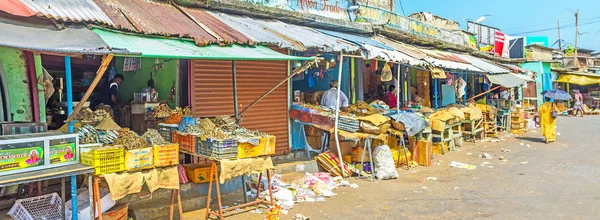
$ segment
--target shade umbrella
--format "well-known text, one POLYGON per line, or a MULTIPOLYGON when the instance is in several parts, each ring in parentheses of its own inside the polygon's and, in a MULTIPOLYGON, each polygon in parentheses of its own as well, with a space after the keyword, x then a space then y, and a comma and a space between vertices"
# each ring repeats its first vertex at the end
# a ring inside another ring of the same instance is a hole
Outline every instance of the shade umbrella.
POLYGON ((541 93, 544 97, 551 98, 557 100, 570 100, 572 99, 571 95, 566 92, 562 90, 558 90, 554 89, 552 90, 548 90, 544 91, 541 93))

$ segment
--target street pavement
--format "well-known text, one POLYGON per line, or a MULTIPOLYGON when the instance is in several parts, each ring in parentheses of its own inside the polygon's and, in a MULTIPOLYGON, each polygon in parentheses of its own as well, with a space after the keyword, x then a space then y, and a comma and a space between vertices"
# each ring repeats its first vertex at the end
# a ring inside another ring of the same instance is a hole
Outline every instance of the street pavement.
MULTIPOLYGON (((558 141, 554 143, 545 144, 538 128, 520 136, 506 134, 500 137, 504 140, 495 143, 489 142, 466 143, 459 151, 450 152, 445 155, 434 155, 434 161, 440 164, 429 167, 420 167, 408 170, 398 168, 400 178, 393 180, 378 180, 374 182, 350 179, 350 183, 357 183, 360 188, 341 187, 335 191, 338 195, 323 202, 305 203, 296 203, 287 215, 281 215, 279 219, 291 219, 298 213, 313 219, 600 219, 600 159, 600 116, 572 117, 560 116, 557 122, 558 141), (452 160, 478 166, 475 170, 459 169, 448 166, 452 160), (484 153, 491 155, 491 160, 479 157, 484 153), (498 160, 502 156, 506 158, 505 162, 498 160), (427 180, 433 176, 438 180, 427 180), (503 147, 510 152, 502 152, 503 147), (485 162, 489 163, 481 166, 485 162)), ((264 215, 247 212, 232 215, 230 219, 264 219, 264 215)))

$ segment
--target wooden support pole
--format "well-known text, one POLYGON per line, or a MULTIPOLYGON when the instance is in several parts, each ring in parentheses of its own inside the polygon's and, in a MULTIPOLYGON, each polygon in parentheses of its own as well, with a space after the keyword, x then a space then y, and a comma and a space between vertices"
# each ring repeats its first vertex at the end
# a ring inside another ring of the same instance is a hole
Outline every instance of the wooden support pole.
POLYGON ((73 110, 71 115, 68 117, 66 121, 67 123, 73 120, 75 115, 77 115, 86 101, 88 100, 91 94, 94 90, 102 77, 108 66, 112 60, 114 56, 113 54, 109 54, 104 56, 100 67, 96 73, 96 75, 94 79, 86 92, 81 100, 76 106, 73 110))

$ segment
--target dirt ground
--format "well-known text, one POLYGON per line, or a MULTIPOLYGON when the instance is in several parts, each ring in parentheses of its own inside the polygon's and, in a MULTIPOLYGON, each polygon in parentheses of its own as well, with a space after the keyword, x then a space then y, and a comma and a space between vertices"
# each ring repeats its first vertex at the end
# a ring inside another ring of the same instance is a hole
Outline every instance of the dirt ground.
MULTIPOLYGON (((295 214, 300 213, 312 219, 598 219, 600 212, 600 160, 600 116, 588 116, 584 118, 576 117, 560 117, 557 122, 558 142, 549 144, 544 143, 539 130, 531 131, 521 136, 505 135, 504 140, 496 143, 486 142, 468 143, 458 151, 435 156, 433 161, 441 164, 428 167, 420 167, 408 170, 398 168, 400 178, 393 180, 378 180, 374 182, 350 179, 350 183, 357 183, 360 188, 341 187, 335 191, 338 195, 323 202, 305 203, 296 203, 287 215, 281 215, 279 219, 292 219, 295 214), (478 166, 475 170, 458 169, 449 166, 452 160, 478 166), (493 159, 484 159, 479 156, 484 153, 490 154, 493 159), (504 163, 497 158, 503 156, 508 160, 504 163), (501 152, 502 147, 511 152, 501 152), (437 180, 426 180, 435 176, 437 180), (490 162, 482 167, 482 162, 490 162)), ((264 219, 263 215, 244 211, 229 217, 228 219, 264 219)))

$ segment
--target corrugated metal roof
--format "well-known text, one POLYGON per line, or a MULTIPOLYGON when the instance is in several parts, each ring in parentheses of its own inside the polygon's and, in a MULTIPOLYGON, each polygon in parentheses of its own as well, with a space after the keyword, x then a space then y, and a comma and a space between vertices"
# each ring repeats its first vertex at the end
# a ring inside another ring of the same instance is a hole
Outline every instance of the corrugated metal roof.
POLYGON ((428 56, 425 60, 431 64, 431 65, 448 69, 461 70, 477 72, 486 72, 469 63, 453 55, 453 54, 441 51, 424 49, 418 48, 418 50, 422 51, 428 56))
POLYGON ((23 4, 20 0, 3 0, 2 4, 0 4, 0 11, 3 11, 14 15, 26 17, 34 16, 36 13, 27 6, 23 4))
POLYGON ((275 20, 266 20, 258 19, 242 16, 237 16, 214 12, 208 12, 226 24, 243 33, 254 41, 266 44, 274 44, 284 48, 288 48, 300 51, 304 51, 308 48, 315 48, 325 52, 352 52, 360 50, 359 46, 345 40, 327 35, 310 28, 306 27, 289 24, 275 20))
POLYGON ((105 54, 112 53, 129 54, 129 52, 121 50, 110 50, 107 44, 96 34, 83 25, 70 25, 59 31, 54 24, 47 20, 36 18, 32 18, 25 22, 23 19, 15 20, 3 17, 0 17, 0 33, 2 33, 2 40, 0 40, 0 46, 11 47, 26 50, 57 53, 80 54, 105 54))
POLYGON ((501 74, 488 74, 486 75, 489 80, 494 84, 497 84, 502 86, 503 87, 507 88, 511 88, 519 86, 525 83, 533 80, 525 76, 519 74, 509 73, 505 73, 501 74))
POLYGON ((473 65, 486 72, 487 73, 492 73, 496 74, 501 73, 509 73, 510 71, 511 70, 505 68, 488 62, 479 58, 474 57, 469 55, 461 54, 454 54, 457 56, 469 62, 473 65))
POLYGON ((183 9, 187 14, 194 18, 194 20, 172 5, 168 4, 141 0, 95 0, 98 5, 110 18, 114 22, 116 27, 146 34, 153 34, 182 37, 192 37, 197 45, 202 46, 214 43, 222 44, 227 43, 252 44, 251 40, 241 33, 229 28, 223 23, 216 18, 199 10, 183 9), (199 24, 195 23, 195 19, 199 24))
POLYGON ((344 39, 356 44, 360 45, 362 49, 362 56, 366 59, 383 59, 387 61, 392 61, 402 63, 406 63, 412 65, 428 65, 425 61, 416 59, 393 48, 383 43, 370 38, 366 37, 343 33, 318 29, 320 32, 336 37, 344 39))
POLYGON ((83 21, 104 23, 107 24, 113 24, 107 15, 91 0, 19 0, 24 4, 28 6, 31 10, 35 11, 37 15, 42 15, 48 18, 65 21, 76 21, 83 22, 83 21))
POLYGON ((379 36, 374 36, 373 39, 391 47, 416 59, 423 60, 428 57, 426 54, 413 47, 403 43, 391 40, 390 39, 379 36))

